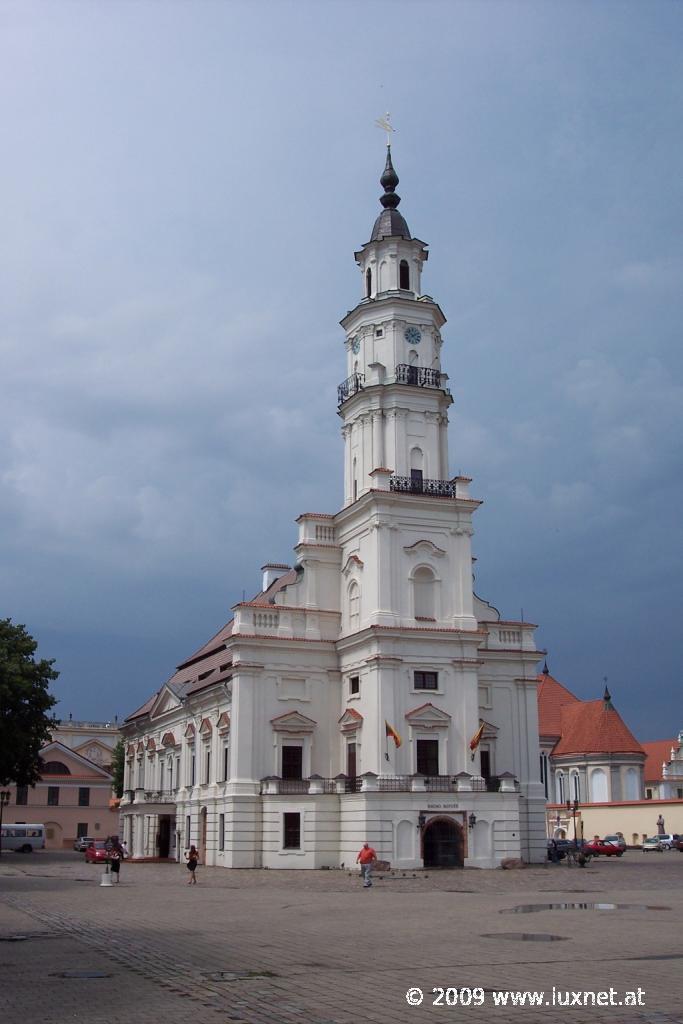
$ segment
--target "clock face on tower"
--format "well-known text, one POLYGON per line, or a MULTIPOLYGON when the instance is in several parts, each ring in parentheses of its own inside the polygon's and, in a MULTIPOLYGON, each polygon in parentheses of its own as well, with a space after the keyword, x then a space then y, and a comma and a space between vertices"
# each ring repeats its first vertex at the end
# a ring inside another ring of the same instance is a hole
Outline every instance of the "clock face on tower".
POLYGON ((360 338, 357 334, 352 340, 351 347, 354 354, 358 354, 360 349, 360 338))
POLYGON ((412 325, 407 327, 404 333, 404 337, 407 343, 413 345, 419 344, 421 340, 421 331, 416 327, 412 325))

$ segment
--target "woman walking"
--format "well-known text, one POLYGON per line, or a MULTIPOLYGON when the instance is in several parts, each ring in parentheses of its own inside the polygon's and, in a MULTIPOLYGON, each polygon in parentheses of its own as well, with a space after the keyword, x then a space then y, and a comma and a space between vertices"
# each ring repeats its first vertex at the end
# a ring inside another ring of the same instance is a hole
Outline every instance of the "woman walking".
POLYGON ((187 884, 189 885, 196 884, 196 876, 195 874, 198 863, 198 852, 195 846, 191 845, 190 849, 184 853, 187 861, 187 867, 190 872, 191 877, 187 884))

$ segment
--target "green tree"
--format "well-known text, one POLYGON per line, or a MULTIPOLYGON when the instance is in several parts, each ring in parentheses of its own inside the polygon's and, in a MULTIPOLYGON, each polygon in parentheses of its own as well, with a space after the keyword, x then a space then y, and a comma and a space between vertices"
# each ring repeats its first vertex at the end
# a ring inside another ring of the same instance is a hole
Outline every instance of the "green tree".
POLYGON ((123 794, 125 747, 124 739, 120 738, 112 752, 111 770, 113 777, 113 787, 116 797, 121 798, 123 794))
POLYGON ((57 701, 48 691, 50 682, 60 674, 52 668, 53 660, 34 660, 37 644, 22 625, 14 625, 9 618, 0 621, 0 785, 4 786, 12 782, 18 785, 32 785, 39 779, 41 769, 39 754, 41 747, 50 740, 54 720, 47 713, 57 701))

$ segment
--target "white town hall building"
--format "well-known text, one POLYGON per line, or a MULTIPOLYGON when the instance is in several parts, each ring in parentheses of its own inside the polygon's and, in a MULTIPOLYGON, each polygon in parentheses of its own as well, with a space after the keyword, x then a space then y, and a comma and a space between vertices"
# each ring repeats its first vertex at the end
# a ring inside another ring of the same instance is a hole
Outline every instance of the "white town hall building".
POLYGON ((127 718, 123 728, 127 751, 122 815, 124 836, 134 857, 180 857, 191 842, 200 847, 204 863, 235 868, 310 868, 350 866, 365 839, 394 867, 449 866, 498 867, 503 859, 545 860, 545 799, 540 777, 534 625, 501 619, 497 611, 473 593, 472 518, 480 503, 470 497, 467 477, 449 478, 447 426, 451 396, 440 358, 445 318, 438 304, 421 290, 427 245, 412 236, 398 208, 397 179, 388 147, 380 211, 369 240, 356 254, 363 298, 343 319, 347 377, 337 390, 344 445, 344 507, 336 513, 301 514, 294 567, 266 564, 259 596, 234 606, 234 618, 185 662, 147 703, 127 718))

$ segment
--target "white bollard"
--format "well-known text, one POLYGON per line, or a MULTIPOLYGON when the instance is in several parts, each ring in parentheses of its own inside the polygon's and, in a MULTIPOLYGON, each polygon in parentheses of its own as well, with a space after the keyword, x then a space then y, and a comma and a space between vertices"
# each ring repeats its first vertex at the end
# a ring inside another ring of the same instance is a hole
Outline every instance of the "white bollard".
POLYGON ((111 887, 113 884, 111 877, 111 875, 109 863, 107 863, 105 871, 101 876, 100 886, 107 886, 111 887))

